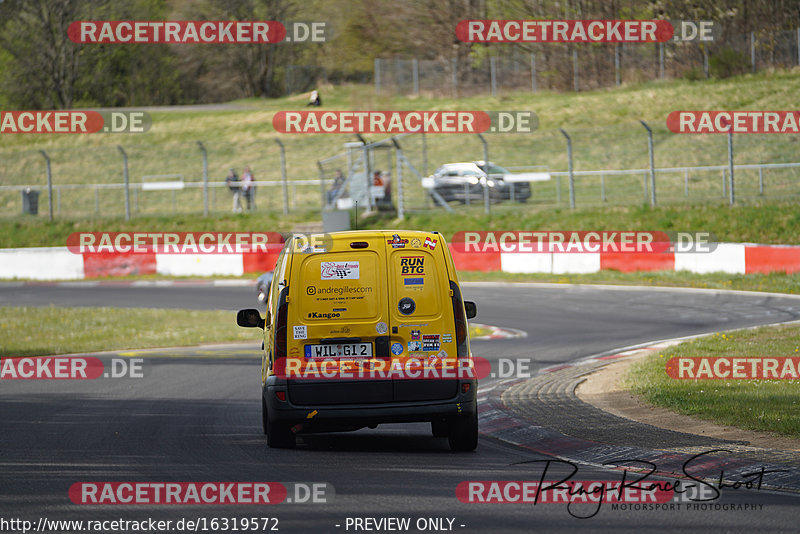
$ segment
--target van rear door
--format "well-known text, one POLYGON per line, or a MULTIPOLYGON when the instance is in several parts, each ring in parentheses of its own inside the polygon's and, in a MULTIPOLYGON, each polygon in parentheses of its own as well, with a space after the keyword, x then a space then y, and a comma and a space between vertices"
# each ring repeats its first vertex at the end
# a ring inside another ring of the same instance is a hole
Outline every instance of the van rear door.
MULTIPOLYGON (((456 352, 453 311, 450 299, 449 279, 443 250, 446 245, 438 234, 421 234, 415 233, 407 235, 387 233, 385 242, 389 281, 389 317, 392 328, 391 347, 392 354, 398 357, 413 358, 425 361, 429 365, 444 359, 455 360, 456 352)), ((446 399, 456 396, 458 386, 457 379, 419 379, 402 378, 393 380, 394 401, 416 401, 446 399)))
MULTIPOLYGON (((289 355, 303 362, 305 368, 332 369, 337 360, 357 361, 389 357, 389 320, 386 299, 385 247, 379 233, 370 237, 341 235, 334 237, 324 253, 295 253, 292 270, 289 335, 289 355), (352 243, 359 243, 358 248, 353 248, 352 243)), ((301 378, 289 380, 288 389, 291 402, 302 405, 379 403, 393 401, 392 381, 388 380, 301 378)))

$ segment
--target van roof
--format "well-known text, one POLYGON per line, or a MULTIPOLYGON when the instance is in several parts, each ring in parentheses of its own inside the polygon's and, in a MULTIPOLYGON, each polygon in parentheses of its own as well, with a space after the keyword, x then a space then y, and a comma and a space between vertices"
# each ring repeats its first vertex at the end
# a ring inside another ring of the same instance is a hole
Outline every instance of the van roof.
POLYGON ((384 236, 392 237, 394 234, 398 234, 402 237, 409 236, 417 237, 435 235, 440 237, 443 235, 436 231, 403 230, 393 229, 386 229, 384 230, 356 230, 332 232, 316 232, 309 234, 297 233, 300 235, 322 235, 329 236, 334 239, 350 239, 362 237, 365 238, 369 237, 384 236))

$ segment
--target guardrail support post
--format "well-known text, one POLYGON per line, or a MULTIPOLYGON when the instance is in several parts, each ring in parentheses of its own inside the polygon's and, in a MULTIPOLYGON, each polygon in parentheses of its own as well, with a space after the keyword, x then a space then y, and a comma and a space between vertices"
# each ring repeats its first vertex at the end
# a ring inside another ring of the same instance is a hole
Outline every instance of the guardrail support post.
POLYGON ((759 195, 763 195, 764 190, 763 171, 763 166, 759 165, 759 195))
POLYGON ((656 207, 656 185, 655 176, 654 155, 653 134, 652 130, 645 121, 641 120, 639 121, 647 131, 648 135, 649 165, 650 165, 650 200, 651 206, 656 207))
POLYGON ((48 188, 48 193, 49 215, 50 221, 54 221, 53 208, 53 189, 52 184, 51 163, 49 157, 44 150, 40 150, 40 152, 45 159, 46 163, 46 172, 48 188))
POLYGON ((118 144, 118 151, 122 154, 123 158, 123 173, 124 187, 125 209, 125 220, 130 220, 130 206, 129 185, 128 162, 128 158, 126 153, 122 146, 118 144))
POLYGON ((208 216, 209 212, 209 195, 208 186, 209 188, 208 179, 208 169, 207 152, 202 142, 201 141, 197 141, 198 146, 202 152, 203 166, 203 187, 204 209, 204 216, 208 216))
POLYGON ((280 152, 281 168, 283 195, 283 214, 288 216, 289 212, 288 185, 286 169, 286 165, 285 148, 282 142, 277 138, 275 140, 276 144, 280 147, 280 152))
MULTIPOLYGON (((571 209, 575 209, 575 200, 574 183, 573 164, 572 149, 571 138, 563 128, 559 130, 566 139, 567 143, 568 171, 569 175, 569 185, 570 207, 571 209)), ((559 192, 560 194, 560 187, 559 192)))

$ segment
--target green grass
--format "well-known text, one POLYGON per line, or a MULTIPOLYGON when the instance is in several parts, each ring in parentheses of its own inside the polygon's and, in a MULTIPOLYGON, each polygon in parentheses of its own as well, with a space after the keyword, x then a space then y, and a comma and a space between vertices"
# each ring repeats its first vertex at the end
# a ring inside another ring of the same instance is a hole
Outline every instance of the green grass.
MULTIPOLYGON (((793 109, 800 86, 800 72, 772 71, 719 80, 654 82, 578 93, 512 92, 493 97, 375 96, 373 86, 353 85, 321 87, 326 109, 469 110, 533 110, 539 115, 540 129, 532 134, 487 134, 490 159, 507 166, 542 165, 554 171, 567 170, 565 141, 558 128, 565 128, 572 137, 575 170, 644 168, 648 166, 647 136, 638 119, 647 120, 655 133, 655 160, 657 167, 726 164, 727 155, 726 135, 672 135, 664 122, 670 111, 689 109, 793 109)), ((145 134, 39 135, 7 135, 0 151, 0 184, 45 184, 44 160, 38 151, 44 148, 51 158, 55 184, 122 183, 122 160, 116 145, 123 145, 128 153, 131 182, 140 182, 143 175, 181 173, 188 182, 199 182, 202 170, 201 153, 195 141, 203 141, 208 151, 210 179, 220 183, 229 167, 240 169, 248 163, 260 180, 277 180, 280 176, 278 138, 285 144, 289 179, 318 179, 317 161, 343 152, 343 143, 355 140, 350 134, 286 135, 275 132, 270 121, 277 111, 304 108, 306 94, 276 99, 252 99, 232 102, 245 110, 221 106, 204 111, 152 110, 153 127, 145 134)), ((421 172, 431 172, 443 162, 482 159, 482 145, 476 136, 431 134, 427 136, 427 169, 423 164, 421 135, 400 139, 407 156, 421 172)), ((685 197, 683 173, 658 175, 658 190, 660 203, 721 203, 724 199, 720 171, 703 171, 689 176, 689 198, 685 197)), ((736 163, 788 162, 797 160, 798 136, 794 135, 737 135, 734 142, 736 163)), ((175 205, 170 192, 146 192, 138 195, 139 213, 197 212, 202 205, 202 193, 198 188, 176 192, 175 205)), ((607 205, 634 205, 645 199, 641 176, 619 176, 606 179, 607 205)), ((800 171, 785 169, 765 172, 765 198, 780 200, 800 198, 800 171)), ((93 191, 63 191, 61 215, 91 214, 96 210, 93 191)), ((600 205, 600 177, 576 179, 576 200, 579 205, 600 205)), ((756 172, 741 171, 737 173, 737 193, 740 203, 759 202, 756 172)), ((551 209, 557 197, 555 181, 536 185, 528 211, 544 203, 551 209)), ((99 199, 101 214, 121 214, 123 203, 121 191, 100 190, 99 199)), ((293 206, 319 205, 320 190, 317 185, 298 185, 293 206)), ((418 181, 405 171, 407 206, 422 208, 424 195, 418 181)), ((13 217, 20 212, 19 192, 0 192, 0 214, 13 217)), ((259 191, 259 209, 279 209, 281 188, 263 187, 259 191)), ((227 190, 216 190, 215 211, 224 211, 230 202, 227 190)), ((324 167, 328 179, 346 163, 342 158, 324 167)), ((376 157, 375 168, 388 169, 389 153, 376 157)), ((566 180, 561 181, 562 204, 567 201, 566 180)), ((371 141, 382 136, 368 135, 371 141)))
MULTIPOLYGON (((160 347, 189 346, 212 343, 235 342, 257 342, 261 337, 260 330, 237 327, 235 313, 222 311, 173 310, 137 308, 67 308, 51 306, 47 307, 0 307, 0 357, 18 357, 160 347)), ((489 329, 471 326, 471 336, 484 335, 489 329)))
POLYGON ((625 379, 625 386, 648 403, 717 423, 749 430, 768 431, 795 438, 800 437, 800 380, 674 380, 665 373, 666 361, 672 357, 783 357, 800 355, 800 326, 789 325, 738 331, 705 337, 673 347, 634 364, 625 379))
POLYGON ((175 346, 187 346, 220 342, 239 342, 258 341, 258 335, 252 330, 236 326, 236 314, 232 312, 130 308, 67 308, 50 306, 46 307, 0 307, 0 356, 28 356, 112 350, 175 346))
MULTIPOLYGON (((494 205, 490 216, 484 216, 482 208, 472 207, 454 214, 437 211, 422 213, 409 213, 404 221, 395 221, 392 216, 378 215, 361 220, 358 225, 362 229, 377 229, 438 230, 450 241, 455 232, 463 230, 496 230, 695 231, 711 232, 719 241, 785 244, 800 244, 800 214, 795 203, 782 203, 731 207, 710 205, 649 207, 639 206, 607 208, 585 207, 574 210, 565 209, 535 210, 509 205, 494 205)), ((285 216, 277 213, 259 212, 236 214, 214 214, 206 218, 199 214, 175 214, 168 216, 144 216, 125 221, 123 217, 59 218, 52 223, 41 217, 0 218, 0 248, 35 246, 64 246, 70 233, 85 231, 291 231, 295 225, 317 219, 319 213, 310 209, 285 216)))

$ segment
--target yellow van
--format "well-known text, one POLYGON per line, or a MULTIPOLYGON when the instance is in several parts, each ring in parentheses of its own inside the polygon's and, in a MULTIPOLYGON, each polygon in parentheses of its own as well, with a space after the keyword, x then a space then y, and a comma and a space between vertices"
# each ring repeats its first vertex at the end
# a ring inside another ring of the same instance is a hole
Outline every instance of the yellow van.
POLYGON ((477 445, 477 380, 473 374, 467 319, 476 316, 476 303, 463 301, 451 255, 442 235, 436 232, 402 231, 355 231, 294 237, 287 241, 279 257, 268 293, 265 319, 256 309, 239 310, 237 321, 240 326, 264 328, 264 353, 262 357, 262 420, 269 447, 293 448, 296 434, 373 428, 381 423, 430 422, 434 436, 447 437, 452 450, 474 450, 477 445))

